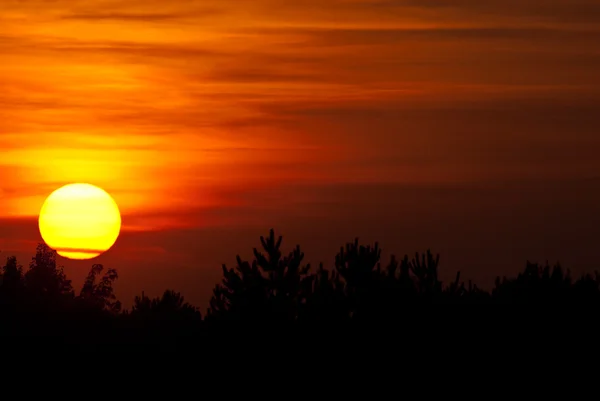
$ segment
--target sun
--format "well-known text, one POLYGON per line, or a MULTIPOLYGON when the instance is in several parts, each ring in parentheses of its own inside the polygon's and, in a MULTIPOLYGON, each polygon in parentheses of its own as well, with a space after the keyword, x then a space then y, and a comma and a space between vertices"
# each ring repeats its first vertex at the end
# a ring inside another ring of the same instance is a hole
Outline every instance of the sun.
POLYGON ((77 183, 64 186, 51 193, 45 201, 41 209, 39 217, 39 227, 42 238, 48 246, 62 256, 71 259, 83 260, 95 258, 110 249, 116 241, 120 233, 121 225, 121 216, 117 204, 107 192, 100 188, 89 184, 77 183))

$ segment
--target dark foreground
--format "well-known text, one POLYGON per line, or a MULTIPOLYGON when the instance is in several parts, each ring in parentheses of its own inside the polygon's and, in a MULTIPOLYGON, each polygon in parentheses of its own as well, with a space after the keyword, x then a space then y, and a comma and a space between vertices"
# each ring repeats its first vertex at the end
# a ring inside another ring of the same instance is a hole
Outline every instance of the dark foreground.
POLYGON ((253 261, 240 260, 234 270, 223 266, 223 281, 215 286, 214 295, 205 314, 186 302, 181 294, 168 289, 161 297, 152 299, 143 294, 137 297, 131 310, 122 310, 111 285, 118 279, 117 271, 98 265, 93 266, 81 291, 75 292, 61 267, 57 266, 55 252, 40 244, 28 268, 23 269, 15 258, 9 258, 2 270, 0 290, 0 329, 2 335, 25 339, 35 337, 38 345, 51 344, 108 344, 150 344, 163 350, 178 349, 206 344, 201 338, 209 339, 251 335, 300 334, 351 332, 356 328, 382 333, 404 332, 404 336, 422 337, 435 333, 444 337, 484 335, 488 333, 510 336, 514 329, 562 330, 566 327, 594 330, 598 327, 600 300, 600 277, 597 273, 574 278, 559 266, 551 267, 528 263, 524 271, 514 278, 498 278, 492 291, 485 291, 472 284, 462 282, 459 274, 452 283, 442 283, 438 277, 439 257, 429 252, 381 264, 379 246, 360 246, 357 241, 342 248, 336 257, 334 268, 312 268, 302 263, 303 255, 299 247, 284 256, 280 250, 281 240, 271 231, 269 238, 261 238, 262 251, 255 249, 253 261))

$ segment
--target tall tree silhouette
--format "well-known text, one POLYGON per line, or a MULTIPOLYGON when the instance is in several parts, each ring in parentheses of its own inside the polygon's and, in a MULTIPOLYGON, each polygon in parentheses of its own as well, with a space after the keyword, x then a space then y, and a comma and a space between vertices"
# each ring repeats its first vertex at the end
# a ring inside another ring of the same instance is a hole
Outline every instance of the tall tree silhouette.
POLYGON ((57 266, 56 261, 56 252, 44 244, 38 244, 36 251, 36 255, 33 257, 28 270, 25 274, 25 283, 28 291, 45 298, 51 298, 63 295, 73 295, 73 291, 71 281, 67 279, 62 266, 57 266))
POLYGON ((79 298, 89 305, 114 313, 118 313, 121 309, 121 302, 117 300, 114 293, 113 284, 118 278, 117 270, 113 269, 109 269, 98 279, 104 268, 102 264, 94 264, 91 269, 83 285, 79 298))
POLYGON ((6 264, 2 268, 1 285, 2 285, 1 289, 6 293, 14 294, 22 290, 24 286, 24 280, 22 267, 18 263, 16 257, 8 257, 6 264))
POLYGON ((270 230, 270 235, 266 238, 261 236, 260 240, 264 253, 255 248, 253 251, 255 259, 251 262, 243 261, 238 255, 236 268, 232 270, 223 265, 223 281, 215 287, 208 314, 212 318, 222 318, 239 320, 293 322, 297 320, 299 312, 312 286, 312 278, 309 274, 310 265, 302 265, 304 255, 298 246, 285 257, 280 250, 282 237, 275 238, 274 230, 270 230))
POLYGON ((12 322, 19 315, 24 315, 24 307, 26 299, 24 292, 24 280, 22 268, 18 263, 16 257, 8 257, 6 263, 1 269, 0 286, 0 315, 4 319, 10 319, 12 322))
POLYGON ((353 318, 361 318, 369 314, 375 308, 380 294, 376 291, 380 288, 381 272, 380 260, 381 252, 377 243, 372 246, 367 246, 359 245, 359 240, 355 239, 353 243, 346 244, 335 257, 335 268, 345 283, 345 291, 350 313, 353 318))

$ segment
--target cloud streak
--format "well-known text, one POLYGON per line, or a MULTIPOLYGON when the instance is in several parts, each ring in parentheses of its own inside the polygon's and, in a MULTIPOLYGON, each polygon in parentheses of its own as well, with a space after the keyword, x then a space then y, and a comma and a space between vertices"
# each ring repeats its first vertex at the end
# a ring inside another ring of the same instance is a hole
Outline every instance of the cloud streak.
POLYGON ((566 151, 560 157, 570 175, 596 166, 587 153, 578 159, 571 150, 573 135, 592 150, 598 145, 588 137, 598 126, 592 117, 600 91, 600 31, 591 24, 598 12, 592 1, 522 2, 473 2, 345 0, 326 2, 306 0, 291 4, 264 0, 254 2, 222 1, 133 2, 61 1, 6 1, 0 11, 0 88, 0 141, 2 145, 0 167, 12 176, 3 183, 3 214, 34 215, 49 186, 86 178, 123 194, 124 209, 129 213, 162 213, 171 202, 167 194, 200 198, 217 187, 239 188, 270 182, 275 188, 285 182, 370 181, 439 182, 508 177, 525 165, 538 175, 551 174, 553 159, 563 144, 566 151), (18 196, 21 181, 40 190, 18 196), (542 123, 544 112, 561 118, 555 125, 542 123), (545 152, 512 152, 537 143, 545 152), (505 111, 506 104, 519 104, 520 110, 505 111), (579 111, 560 108, 575 101, 579 111), (488 127, 483 117, 500 122, 488 127))

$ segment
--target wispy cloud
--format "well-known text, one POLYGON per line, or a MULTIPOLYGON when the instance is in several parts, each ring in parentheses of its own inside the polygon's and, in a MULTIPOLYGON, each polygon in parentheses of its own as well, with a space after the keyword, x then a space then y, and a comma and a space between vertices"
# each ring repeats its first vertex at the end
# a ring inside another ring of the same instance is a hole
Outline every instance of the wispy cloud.
POLYGON ((508 177, 525 168, 538 176, 556 174, 555 160, 560 159, 567 174, 576 175, 595 167, 592 150, 599 146, 589 136, 599 128, 594 116, 600 92, 600 32, 594 24, 600 14, 596 1, 472 1, 353 0, 281 2, 273 0, 241 1, 92 1, 5 1, 0 12, 0 169, 8 178, 2 184, 1 214, 34 216, 49 187, 73 180, 91 180, 119 194, 125 213, 164 213, 168 204, 196 211, 202 197, 217 187, 243 188, 268 183, 274 187, 286 182, 337 182, 342 181, 441 182, 508 177), (584 143, 590 151, 578 157, 571 149, 584 143), (21 193, 23 184, 36 189, 21 193))
POLYGON ((58 19, 65 20, 78 20, 93 21, 114 20, 118 21, 149 22, 170 21, 182 18, 180 14, 146 14, 124 13, 104 13, 100 12, 98 13, 82 13, 61 15, 58 19))

